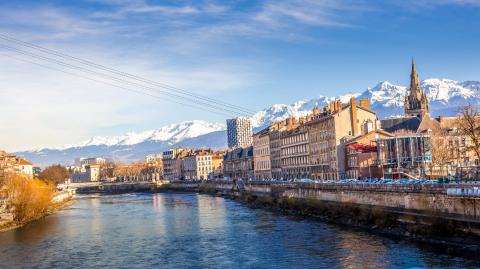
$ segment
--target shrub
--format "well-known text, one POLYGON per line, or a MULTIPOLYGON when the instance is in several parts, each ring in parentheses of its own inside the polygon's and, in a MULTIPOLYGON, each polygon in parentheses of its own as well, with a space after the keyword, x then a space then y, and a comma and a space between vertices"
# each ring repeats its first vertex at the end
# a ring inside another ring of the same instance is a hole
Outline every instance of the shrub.
POLYGON ((54 186, 41 180, 35 179, 31 179, 23 175, 15 174, 6 177, 5 189, 8 203, 12 206, 16 221, 21 222, 36 218, 44 215, 51 205, 52 198, 54 193, 54 186))

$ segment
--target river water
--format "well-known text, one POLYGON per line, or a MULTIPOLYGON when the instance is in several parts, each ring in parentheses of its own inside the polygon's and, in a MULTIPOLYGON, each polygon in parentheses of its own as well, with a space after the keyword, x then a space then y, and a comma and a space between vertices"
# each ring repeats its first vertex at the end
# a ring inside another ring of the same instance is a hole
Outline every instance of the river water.
POLYGON ((189 193, 157 193, 153 194, 129 194, 105 196, 80 196, 75 204, 41 220, 12 231, 0 233, 0 268, 330 268, 478 268, 480 264, 475 258, 470 259, 451 256, 430 250, 409 242, 395 240, 307 219, 297 219, 262 209, 254 209, 234 201, 218 197, 189 193))

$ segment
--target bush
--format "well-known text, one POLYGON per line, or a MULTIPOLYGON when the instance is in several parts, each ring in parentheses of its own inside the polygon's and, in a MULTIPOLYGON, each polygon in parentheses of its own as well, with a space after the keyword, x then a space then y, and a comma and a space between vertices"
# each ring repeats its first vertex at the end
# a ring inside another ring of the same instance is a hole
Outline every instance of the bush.
POLYGON ((54 192, 54 186, 41 180, 35 179, 31 179, 23 175, 18 174, 14 174, 6 177, 5 190, 8 202, 13 209, 16 221, 21 222, 40 217, 46 213, 50 206, 54 192))

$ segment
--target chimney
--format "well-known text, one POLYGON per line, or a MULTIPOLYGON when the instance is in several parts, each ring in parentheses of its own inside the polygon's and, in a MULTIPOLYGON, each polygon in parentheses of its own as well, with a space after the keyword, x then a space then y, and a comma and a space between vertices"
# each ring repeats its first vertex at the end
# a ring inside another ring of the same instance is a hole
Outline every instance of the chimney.
POLYGON ((312 114, 308 114, 310 115, 307 115, 307 122, 310 121, 312 121, 314 117, 312 114))
POLYGON ((370 109, 369 103, 369 99, 365 98, 364 99, 360 99, 360 103, 359 105, 364 108, 369 109, 370 109))
POLYGON ((340 110, 342 105, 340 100, 336 100, 335 103, 335 111, 339 111, 340 110))
POLYGON ((350 100, 350 109, 351 119, 352 135, 354 136, 358 135, 358 130, 357 107, 356 100, 353 96, 350 100))
POLYGON ((286 119, 286 124, 289 129, 292 125, 293 127, 294 120, 295 119, 291 117, 286 119))
POLYGON ((319 115, 321 112, 319 108, 317 107, 316 106, 313 110, 313 114, 315 115, 319 115))

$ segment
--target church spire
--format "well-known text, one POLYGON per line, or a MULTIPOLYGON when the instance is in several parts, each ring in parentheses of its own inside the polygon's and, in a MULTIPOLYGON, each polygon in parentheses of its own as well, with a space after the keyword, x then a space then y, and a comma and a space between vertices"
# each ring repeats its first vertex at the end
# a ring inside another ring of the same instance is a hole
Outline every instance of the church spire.
POLYGON ((423 117, 429 113, 428 100, 426 96, 420 86, 420 83, 416 68, 415 60, 412 57, 412 63, 410 79, 410 83, 409 94, 405 98, 405 112, 406 116, 412 116, 423 117))
POLYGON ((416 98, 420 99, 423 92, 422 91, 419 84, 419 80, 418 75, 416 69, 416 65, 414 59, 412 58, 411 76, 410 87, 410 95, 414 95, 416 98))

